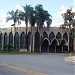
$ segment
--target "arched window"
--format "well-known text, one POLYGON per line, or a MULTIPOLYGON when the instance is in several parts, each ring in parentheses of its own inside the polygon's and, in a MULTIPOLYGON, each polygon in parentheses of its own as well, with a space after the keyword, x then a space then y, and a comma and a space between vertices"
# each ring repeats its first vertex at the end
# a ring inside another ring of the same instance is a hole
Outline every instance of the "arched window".
POLYGON ((13 46, 13 35, 11 31, 9 34, 9 44, 12 44, 13 46))
POLYGON ((1 32, 0 37, 0 49, 2 49, 2 36, 3 36, 1 32))
POLYGON ((50 42, 48 38, 45 38, 42 43, 41 46, 41 52, 48 52, 49 50, 49 48, 50 42))
POLYGON ((46 38, 48 38, 48 35, 44 30, 43 35, 43 39, 46 38))
POLYGON ((56 36, 56 39, 62 39, 62 36, 60 32, 58 32, 56 36))
POLYGON ((14 36, 14 49, 17 49, 18 51, 19 47, 19 35, 17 31, 14 36))
POLYGON ((57 39, 54 39, 51 44, 50 48, 50 52, 56 52, 56 46, 60 44, 59 43, 57 39))
POLYGON ((20 36, 20 47, 21 49, 25 49, 26 47, 26 40, 25 33, 23 31, 20 36))
POLYGON ((65 38, 68 43, 68 36, 66 32, 65 32, 63 36, 63 38, 65 38))
POLYGON ((5 31, 4 36, 4 49, 8 48, 7 47, 7 33, 5 31))
POLYGON ((62 47, 63 50, 61 51, 68 51, 68 44, 64 38, 61 42, 61 44, 63 48, 62 47))
POLYGON ((55 38, 55 35, 52 31, 49 35, 49 40, 51 40, 55 38))
POLYGON ((27 36, 27 41, 28 47, 30 45, 31 41, 31 32, 29 32, 27 36))
POLYGON ((35 34, 35 52, 39 52, 40 44, 41 43, 40 40, 40 34, 41 33, 37 32, 35 34))

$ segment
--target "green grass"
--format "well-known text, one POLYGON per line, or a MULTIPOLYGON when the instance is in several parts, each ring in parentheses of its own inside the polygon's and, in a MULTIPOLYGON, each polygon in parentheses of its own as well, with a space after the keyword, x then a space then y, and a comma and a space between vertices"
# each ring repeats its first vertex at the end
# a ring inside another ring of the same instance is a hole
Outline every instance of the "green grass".
POLYGON ((0 50, 0 53, 6 53, 17 54, 34 54, 34 52, 27 52, 29 51, 25 52, 21 52, 17 50, 0 50))
POLYGON ((1 52, 5 53, 10 52, 8 53, 13 52, 19 52, 16 50, 0 50, 0 54, 1 52))

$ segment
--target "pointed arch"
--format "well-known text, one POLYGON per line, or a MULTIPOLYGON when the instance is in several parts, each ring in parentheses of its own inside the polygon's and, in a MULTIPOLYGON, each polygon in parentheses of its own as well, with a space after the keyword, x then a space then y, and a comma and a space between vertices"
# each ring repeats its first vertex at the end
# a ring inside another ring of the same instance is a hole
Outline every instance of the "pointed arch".
POLYGON ((62 36, 60 32, 59 31, 56 35, 56 39, 62 39, 62 36))
POLYGON ((44 31, 43 34, 43 39, 46 38, 48 38, 48 36, 47 32, 44 31))
POLYGON ((8 37, 6 31, 4 34, 4 49, 7 49, 7 41, 8 37))
POLYGON ((43 44, 44 40, 46 40, 47 40, 50 46, 51 44, 51 43, 49 39, 48 38, 44 38, 44 39, 42 42, 43 44))
POLYGON ((35 52, 39 52, 40 50, 40 45, 41 41, 40 34, 41 33, 37 32, 35 34, 35 43, 34 41, 35 50, 34 48, 35 52))
POLYGON ((64 38, 61 42, 62 47, 62 51, 68 51, 68 44, 66 40, 64 38))
POLYGON ((49 40, 51 40, 55 38, 55 35, 52 31, 49 35, 49 40))
POLYGON ((50 46, 49 51, 50 52, 56 52, 56 46, 60 44, 59 43, 57 39, 53 39, 50 46))
POLYGON ((31 40, 31 32, 28 32, 27 37, 27 49, 30 50, 31 40))
POLYGON ((63 34, 63 38, 65 38, 68 43, 68 34, 66 32, 63 34))
POLYGON ((2 39, 3 35, 4 34, 0 33, 0 48, 2 51, 2 39))
POLYGON ((62 39, 60 44, 67 45, 68 45, 67 41, 65 40, 67 39, 62 39))
POLYGON ((14 49, 19 50, 19 35, 17 31, 14 36, 14 49))
POLYGON ((61 40, 60 39, 60 44, 56 46, 57 48, 56 47, 56 52, 62 52, 66 50, 67 52, 68 48, 68 44, 65 38, 61 40))
POLYGON ((49 52, 49 48, 50 42, 48 38, 45 38, 42 43, 41 46, 41 52, 49 52))
POLYGON ((52 45, 55 41, 55 45, 59 45, 59 43, 57 39, 53 39, 51 42, 52 45))
POLYGON ((9 34, 9 44, 12 44, 13 46, 13 35, 11 31, 9 34))
POLYGON ((20 49, 25 49, 26 47, 26 37, 24 32, 22 32, 20 36, 20 49))

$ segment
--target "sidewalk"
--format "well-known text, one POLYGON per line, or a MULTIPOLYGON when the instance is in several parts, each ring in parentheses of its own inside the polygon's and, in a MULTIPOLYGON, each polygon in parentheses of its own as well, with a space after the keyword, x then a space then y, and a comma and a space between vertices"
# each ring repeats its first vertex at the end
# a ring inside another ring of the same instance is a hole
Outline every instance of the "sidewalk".
POLYGON ((75 56, 70 56, 72 57, 67 56, 69 57, 65 57, 64 61, 65 59, 65 61, 74 62, 75 64, 75 56))

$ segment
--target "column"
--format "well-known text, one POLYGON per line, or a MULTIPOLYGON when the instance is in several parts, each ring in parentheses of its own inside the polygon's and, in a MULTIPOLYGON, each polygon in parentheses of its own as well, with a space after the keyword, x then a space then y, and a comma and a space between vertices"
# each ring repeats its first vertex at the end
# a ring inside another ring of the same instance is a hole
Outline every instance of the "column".
POLYGON ((4 45, 3 47, 4 43, 4 33, 2 36, 2 51, 3 49, 4 45))

